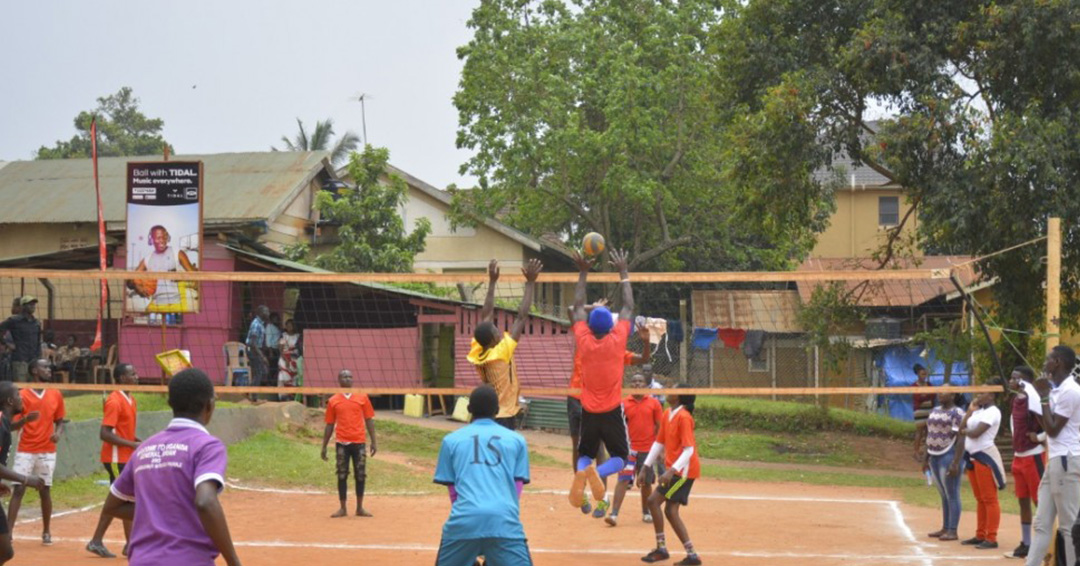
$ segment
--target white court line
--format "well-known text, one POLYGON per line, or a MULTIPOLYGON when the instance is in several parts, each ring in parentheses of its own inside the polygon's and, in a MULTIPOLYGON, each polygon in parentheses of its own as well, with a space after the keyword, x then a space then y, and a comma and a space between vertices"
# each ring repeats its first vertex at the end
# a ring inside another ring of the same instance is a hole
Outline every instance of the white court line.
MULTIPOLYGON (((50 516, 54 519, 57 518, 81 513, 89 511, 102 506, 103 502, 75 509, 54 513, 50 516)), ((41 521, 42 517, 36 517, 34 518, 24 519, 17 521, 17 525, 28 524, 41 521)))
MULTIPOLYGON (((692 497, 696 499, 761 501, 794 502, 821 503, 856 504, 876 504, 887 505, 896 503, 890 500, 856 499, 822 498, 773 496, 756 496, 713 494, 703 494, 694 492, 692 497)), ((526 489, 525 494, 536 494, 569 495, 569 490, 556 490, 540 489, 534 490, 526 489)))
POLYGON ((907 524, 902 511, 896 502, 890 502, 888 506, 892 512, 897 528, 912 545, 915 555, 921 559, 923 566, 934 566, 934 559, 924 551, 921 545, 907 524))
MULTIPOLYGON (((310 490, 299 490, 285 489, 265 488, 245 486, 230 481, 225 484, 228 488, 240 491, 281 494, 304 495, 335 495, 335 493, 330 491, 310 490)), ((364 496, 408 496, 431 495, 437 495, 437 492, 414 491, 366 491, 364 496)))
MULTIPOLYGON (((885 554, 831 553, 789 553, 734 551, 722 552, 705 550, 698 553, 703 556, 718 557, 811 559, 826 559, 864 562, 869 560, 904 563, 925 560, 924 556, 885 554)), ((237 541, 233 544, 238 547, 255 548, 292 548, 332 550, 403 551, 424 552, 437 552, 439 546, 427 544, 359 544, 275 541, 237 541)), ((564 549, 531 547, 530 552, 537 554, 558 554, 579 555, 584 554, 641 556, 644 551, 624 548, 616 549, 564 549)), ((986 556, 958 556, 949 558, 956 561, 972 561, 985 560, 986 556)), ((53 537, 54 543, 83 543, 85 539, 53 537)), ((13 539, 21 541, 38 541, 39 537, 27 535, 16 535, 13 539)), ((119 545, 125 542, 120 539, 107 539, 102 542, 112 545, 119 545)))

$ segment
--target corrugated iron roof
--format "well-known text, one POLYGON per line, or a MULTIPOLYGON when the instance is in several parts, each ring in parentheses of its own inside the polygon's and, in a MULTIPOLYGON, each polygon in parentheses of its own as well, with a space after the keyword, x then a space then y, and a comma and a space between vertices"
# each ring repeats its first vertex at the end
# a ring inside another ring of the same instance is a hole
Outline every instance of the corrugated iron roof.
POLYGON ((797 317, 800 304, 799 294, 795 291, 700 290, 692 292, 693 321, 696 327, 729 328, 749 330, 761 330, 774 333, 798 333, 803 331, 797 317))
MULTIPOLYGON (((327 152, 253 152, 171 156, 172 161, 203 161, 205 174, 204 221, 208 223, 250 220, 275 219, 307 183, 322 171, 332 176, 334 171, 329 165, 327 152)), ((5 202, 0 209, 0 223, 56 223, 96 221, 95 196, 91 159, 12 161, 0 169, 0 192, 5 202)), ((126 163, 133 161, 161 161, 161 156, 103 158, 99 160, 99 175, 105 219, 109 222, 123 222, 125 218, 126 163)))
MULTIPOLYGON (((948 278, 932 279, 871 281, 862 293, 859 305, 866 307, 907 307, 920 305, 956 290, 948 278)), ((967 288, 979 282, 982 278, 972 263, 967 263, 973 258, 969 256, 925 256, 918 258, 893 261, 886 269, 931 269, 954 270, 961 285, 967 288)), ((811 258, 798 267, 800 271, 854 270, 863 269, 870 271, 878 268, 875 261, 863 258, 811 258)), ((824 283, 802 282, 798 284, 798 294, 804 302, 810 299, 815 288, 824 283)), ((849 290, 860 284, 857 280, 844 283, 849 290)))

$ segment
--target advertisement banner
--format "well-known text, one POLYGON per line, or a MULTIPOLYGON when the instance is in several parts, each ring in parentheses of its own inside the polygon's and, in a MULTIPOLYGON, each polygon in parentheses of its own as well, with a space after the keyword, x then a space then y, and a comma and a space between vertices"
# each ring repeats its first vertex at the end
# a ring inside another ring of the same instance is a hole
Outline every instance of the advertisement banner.
MULTIPOLYGON (((202 228, 203 162, 166 161, 162 162, 129 162, 127 169, 127 220, 126 225, 127 269, 133 271, 167 272, 199 270, 202 256, 202 228)), ((125 293, 125 311, 130 315, 149 313, 179 314, 199 312, 199 282, 135 279, 127 282, 125 293)))

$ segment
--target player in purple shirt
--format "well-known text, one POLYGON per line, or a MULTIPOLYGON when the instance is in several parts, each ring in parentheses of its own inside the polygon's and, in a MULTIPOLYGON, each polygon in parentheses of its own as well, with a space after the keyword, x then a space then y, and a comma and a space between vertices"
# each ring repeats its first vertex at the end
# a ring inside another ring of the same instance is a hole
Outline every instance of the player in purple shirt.
POLYGON ((207 432, 204 425, 210 422, 215 407, 213 386, 206 374, 199 369, 187 369, 173 376, 169 383, 168 401, 174 417, 165 430, 143 441, 111 489, 104 508, 105 512, 119 519, 133 520, 128 561, 131 566, 212 566, 220 552, 228 566, 240 566, 218 495, 224 487, 227 459, 226 448, 221 441, 207 432))

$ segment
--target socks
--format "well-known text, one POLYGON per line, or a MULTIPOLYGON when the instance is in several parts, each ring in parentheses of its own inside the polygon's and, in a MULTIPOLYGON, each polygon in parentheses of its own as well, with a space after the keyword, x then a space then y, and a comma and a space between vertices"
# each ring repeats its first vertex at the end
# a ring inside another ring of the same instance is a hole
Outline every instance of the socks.
POLYGON ((597 473, 601 478, 605 478, 619 471, 624 467, 625 463, 623 459, 618 457, 612 457, 597 467, 597 473))
POLYGON ((656 533, 657 549, 666 549, 666 539, 664 533, 656 533))
POLYGON ((1030 546, 1031 540, 1031 523, 1021 523, 1022 535, 1022 541, 1024 545, 1030 546))
POLYGON ((694 548, 693 543, 689 540, 688 540, 684 543, 684 547, 688 555, 688 556, 692 556, 696 554, 694 548))
POLYGON ((584 470, 588 468, 593 463, 593 459, 586 456, 580 456, 578 460, 576 470, 579 472, 584 470))

